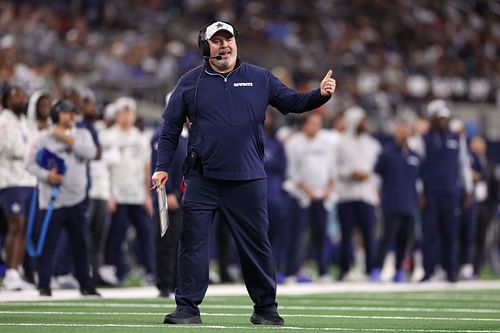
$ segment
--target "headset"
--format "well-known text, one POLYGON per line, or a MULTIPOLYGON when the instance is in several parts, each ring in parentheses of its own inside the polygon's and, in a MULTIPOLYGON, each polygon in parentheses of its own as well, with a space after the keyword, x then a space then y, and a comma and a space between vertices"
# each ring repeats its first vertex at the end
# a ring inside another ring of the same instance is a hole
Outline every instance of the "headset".
POLYGON ((72 112, 76 113, 77 112, 75 107, 73 103, 69 100, 65 99, 63 99, 53 105, 50 112, 50 116, 52 120, 53 123, 56 124, 59 122, 59 114, 62 112, 72 112))
MULTIPOLYGON (((209 25, 214 24, 212 23, 208 25, 206 25, 200 29, 198 37, 198 46, 200 50, 201 54, 204 59, 206 59, 210 58, 210 49, 208 41, 205 39, 206 31, 209 25)), ((233 28, 234 32, 234 38, 238 39, 239 37, 239 32, 235 26, 231 23, 226 21, 220 21, 229 25, 233 28)))

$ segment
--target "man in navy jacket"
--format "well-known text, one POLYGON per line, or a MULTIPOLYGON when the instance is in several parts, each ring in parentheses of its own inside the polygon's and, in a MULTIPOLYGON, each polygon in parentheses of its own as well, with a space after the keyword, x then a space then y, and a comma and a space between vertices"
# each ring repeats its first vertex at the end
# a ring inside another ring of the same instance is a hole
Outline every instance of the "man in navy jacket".
POLYGON ((330 69, 321 82, 320 88, 306 93, 299 93, 287 87, 266 69, 244 63, 237 57, 237 31, 231 24, 219 21, 201 29, 198 41, 204 60, 203 64, 195 68, 180 78, 163 115, 164 121, 159 141, 156 170, 152 177, 153 186, 163 185, 168 179, 167 171, 175 153, 185 117, 189 118, 191 125, 190 140, 185 165, 185 193, 182 201, 184 225, 181 236, 178 261, 178 283, 176 291, 176 311, 166 316, 164 322, 171 324, 194 324, 202 323, 198 306, 202 301, 208 285, 209 243, 209 233, 215 214, 219 213, 227 223, 236 242, 241 259, 243 276, 254 306, 251 322, 255 324, 283 325, 284 321, 278 314, 276 299, 276 282, 271 248, 268 236, 268 217, 266 201, 266 174, 264 168, 264 137, 263 124, 267 105, 271 105, 283 113, 299 113, 314 109, 327 102, 335 90, 335 82, 330 69))
POLYGON ((431 122, 431 130, 423 138, 423 144, 421 174, 423 185, 423 194, 421 200, 423 207, 422 231, 423 235, 423 252, 425 275, 422 281, 428 281, 432 276, 436 265, 441 263, 446 271, 448 282, 456 282, 458 271, 458 258, 459 252, 458 247, 459 233, 458 222, 460 191, 460 182, 464 187, 464 207, 470 207, 472 198, 472 180, 465 139, 450 131, 448 123, 450 115, 450 111, 445 101, 441 100, 433 100, 427 107, 431 122))
POLYGON ((371 274, 372 281, 380 281, 380 271, 383 265, 386 254, 392 242, 396 242, 396 273, 393 279, 396 282, 405 282, 405 273, 402 268, 402 264, 405 254, 414 226, 414 221, 418 208, 418 199, 416 185, 420 170, 421 159, 419 155, 409 148, 408 143, 411 128, 407 121, 400 119, 394 134, 394 142, 388 143, 378 158, 375 171, 381 177, 381 189, 382 209, 384 217, 384 226, 375 264, 376 269, 371 274))

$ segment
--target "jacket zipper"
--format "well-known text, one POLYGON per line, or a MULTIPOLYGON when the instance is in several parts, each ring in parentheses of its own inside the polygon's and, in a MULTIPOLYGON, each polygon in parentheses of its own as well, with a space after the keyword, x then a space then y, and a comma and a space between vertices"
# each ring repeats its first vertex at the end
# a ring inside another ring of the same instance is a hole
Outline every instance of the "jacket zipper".
MULTIPOLYGON (((214 73, 208 72, 205 68, 205 72, 209 75, 214 76, 219 76, 223 78, 225 84, 226 98, 227 98, 228 87, 227 84, 227 80, 232 73, 239 69, 242 65, 241 63, 239 66, 235 68, 230 72, 229 72, 227 76, 225 76, 219 73, 214 73)), ((232 115, 233 110, 229 109, 230 114, 228 115, 230 119, 229 118, 229 123, 234 126, 233 122, 232 115)))

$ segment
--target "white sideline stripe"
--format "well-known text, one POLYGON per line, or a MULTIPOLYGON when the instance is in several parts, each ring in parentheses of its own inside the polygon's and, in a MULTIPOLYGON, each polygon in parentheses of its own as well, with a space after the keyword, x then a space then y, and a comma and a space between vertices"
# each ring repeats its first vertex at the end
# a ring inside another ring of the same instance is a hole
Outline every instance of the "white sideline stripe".
MULTIPOLYGON (((469 291, 489 289, 493 289, 500 290, 500 280, 495 281, 469 281, 452 284, 446 282, 412 283, 399 284, 387 283, 350 282, 323 284, 319 283, 302 284, 278 285, 277 290, 278 297, 285 296, 321 294, 331 294, 362 293, 366 292, 376 294, 410 292, 431 292, 454 291, 469 291)), ((154 287, 138 287, 136 288, 125 288, 99 289, 104 298, 109 299, 133 299, 158 298, 158 290, 154 287)), ((243 284, 235 284, 233 285, 212 285, 208 287, 207 296, 248 296, 247 290, 243 284)), ((2 290, 0 293, 0 301, 41 301, 37 290, 23 291, 14 291, 16 292, 2 290)), ((77 290, 54 290, 52 300, 66 300, 83 299, 77 290)), ((465 296, 469 300, 478 300, 473 296, 465 296)), ((495 301, 500 302, 500 298, 496 295, 495 301)), ((442 299, 443 295, 441 294, 438 299, 442 299)), ((452 300, 458 300, 454 296, 452 300)))
MULTIPOLYGON (((467 330, 445 329, 413 329, 391 328, 351 328, 339 327, 317 328, 312 328, 289 326, 281 326, 277 327, 269 326, 262 326, 258 327, 254 326, 231 326, 209 325, 175 325, 175 328, 198 329, 226 329, 233 330, 237 329, 250 330, 295 330, 318 331, 353 331, 357 332, 362 331, 374 332, 372 331, 383 332, 418 332, 447 333, 451 332, 458 333, 499 333, 499 331, 485 330, 467 330)), ((34 323, 0 323, 0 326, 8 326, 13 327, 17 326, 34 327, 99 327, 134 328, 164 328, 167 326, 163 324, 150 325, 144 324, 75 324, 53 323, 48 324, 34 323)))
MULTIPOLYGON (((279 310, 303 310, 326 311, 364 311, 387 312, 439 312, 462 313, 500 313, 500 309, 480 309, 458 308, 449 308, 395 307, 372 307, 368 306, 362 307, 330 306, 279 306, 279 310)), ((7 303, 0 303, 0 306, 21 306, 74 307, 91 307, 114 308, 136 308, 140 307, 149 308, 165 308, 176 305, 172 303, 158 304, 144 304, 122 303, 94 303, 60 302, 42 302, 38 303, 26 302, 13 303, 9 302, 7 303)), ((228 305, 206 304, 199 306, 203 309, 243 309, 250 310, 254 308, 250 305, 228 305)))
MULTIPOLYGON (((376 303, 385 304, 383 303, 410 302, 418 301, 416 302, 439 301, 445 302, 462 301, 486 301, 486 303, 500 303, 500 298, 484 297, 479 296, 467 298, 463 297, 451 297, 448 295, 441 294, 440 298, 438 294, 434 297, 421 298, 415 297, 402 297, 398 296, 388 299, 393 296, 387 296, 387 298, 362 298, 362 297, 346 299, 336 299, 334 295, 330 298, 311 298, 303 297, 295 299, 296 298, 281 298, 281 300, 289 300, 297 303, 306 304, 328 303, 343 302, 355 304, 376 303)), ((227 297, 222 297, 220 298, 212 298, 212 300, 216 299, 218 300, 231 299, 227 297)))
MULTIPOLYGON (((388 297, 395 297, 390 300, 405 301, 427 301, 431 300, 450 301, 479 301, 477 300, 492 302, 500 302, 500 298, 489 295, 448 295, 441 293, 437 293, 422 295, 416 293, 409 295, 400 295, 394 296, 394 292, 393 294, 381 298, 369 297, 362 295, 357 295, 345 301, 355 301, 359 302, 370 301, 388 301, 388 297)), ((300 296, 287 296, 286 300, 287 299, 293 299, 297 297, 302 302, 330 301, 330 298, 322 297, 314 297, 300 296)), ((213 297, 219 299, 227 298, 228 297, 213 297)), ((500 295, 500 288, 498 291, 500 295)))
MULTIPOLYGON (((408 317, 400 316, 384 316, 362 315, 329 315, 307 314, 281 314, 285 317, 325 318, 350 319, 369 319, 392 320, 421 320, 444 321, 477 321, 498 322, 500 319, 496 318, 484 318, 450 317, 430 317, 412 316, 408 317)), ((10 314, 21 315, 25 314, 36 315, 112 315, 147 316, 163 316, 164 313, 127 312, 76 312, 56 311, 52 312, 48 311, 0 311, 0 314, 10 314)), ((249 314, 210 313, 201 313, 202 316, 223 317, 248 317, 249 314)))

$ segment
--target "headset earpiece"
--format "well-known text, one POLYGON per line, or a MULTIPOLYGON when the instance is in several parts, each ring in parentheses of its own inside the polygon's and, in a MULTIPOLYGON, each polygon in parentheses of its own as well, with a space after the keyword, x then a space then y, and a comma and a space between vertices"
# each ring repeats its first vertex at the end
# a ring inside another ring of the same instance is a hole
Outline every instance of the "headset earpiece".
POLYGON ((205 36, 207 25, 200 30, 198 38, 198 45, 202 56, 205 57, 209 57, 210 55, 210 48, 208 42, 205 38, 205 36))

